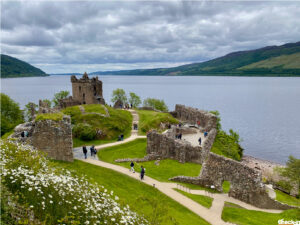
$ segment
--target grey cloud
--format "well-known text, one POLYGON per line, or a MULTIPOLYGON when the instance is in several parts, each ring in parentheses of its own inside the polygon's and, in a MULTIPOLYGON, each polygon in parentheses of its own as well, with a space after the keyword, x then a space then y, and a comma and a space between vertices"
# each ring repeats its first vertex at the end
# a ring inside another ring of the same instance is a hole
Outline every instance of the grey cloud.
MULTIPOLYGON (((100 2, 95 1, 39 2, 35 1, 19 2, 3 2, 1 16, 2 41, 1 46, 3 52, 36 64, 47 64, 47 70, 51 71, 51 64, 65 64, 75 68, 74 64, 91 65, 90 68, 95 68, 98 64, 117 65, 109 69, 120 68, 121 63, 123 69, 127 63, 128 68, 135 68, 139 65, 148 67, 152 64, 163 63, 168 66, 178 63, 201 61, 224 55, 233 51, 252 49, 277 44, 299 41, 300 33, 298 22, 300 18, 300 11, 299 2, 217 2, 198 1, 126 2, 100 2)), ((54 71, 57 66, 52 66, 54 71)))

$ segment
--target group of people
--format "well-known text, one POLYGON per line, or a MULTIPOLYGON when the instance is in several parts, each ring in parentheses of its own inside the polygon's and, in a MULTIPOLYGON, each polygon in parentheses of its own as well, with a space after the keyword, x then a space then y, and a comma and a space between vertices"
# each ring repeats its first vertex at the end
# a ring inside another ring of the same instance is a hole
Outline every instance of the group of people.
POLYGON ((175 137, 177 139, 181 140, 182 138, 182 133, 178 133, 180 134, 176 134, 175 137))
MULTIPOLYGON (((93 144, 90 148, 90 152, 92 158, 93 156, 95 159, 97 152, 97 151, 94 145, 93 144)), ((85 159, 87 159, 87 153, 88 151, 86 146, 83 146, 82 148, 85 159)))
POLYGON ((124 139, 124 134, 122 134, 118 136, 118 141, 123 141, 124 139))
MULTIPOLYGON (((140 176, 141 180, 144 180, 145 170, 146 170, 142 165, 141 167, 140 176)), ((133 161, 131 161, 130 166, 130 172, 136 173, 135 172, 134 165, 133 161)))

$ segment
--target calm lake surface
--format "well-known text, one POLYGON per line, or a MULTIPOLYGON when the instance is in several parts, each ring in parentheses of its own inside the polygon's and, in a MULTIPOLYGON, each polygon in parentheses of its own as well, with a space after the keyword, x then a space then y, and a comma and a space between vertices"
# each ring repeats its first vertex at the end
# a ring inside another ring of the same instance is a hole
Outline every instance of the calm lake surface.
MULTIPOLYGON (((243 140, 242 145, 245 150, 245 154, 277 162, 284 164, 290 154, 300 159, 300 78, 283 78, 241 77, 183 77, 139 76, 101 76, 100 78, 103 82, 104 98, 109 105, 111 96, 113 90, 117 88, 122 88, 127 92, 134 92, 143 98, 151 97, 155 98, 164 99, 170 110, 174 110, 175 104, 182 104, 207 110, 218 110, 221 115, 221 121, 223 129, 227 130, 231 128, 239 133, 243 140)), ((20 103, 21 108, 30 101, 37 103, 39 99, 52 99, 54 93, 63 90, 71 90, 70 76, 52 76, 48 77, 17 78, 1 79, 1 91, 20 103)))

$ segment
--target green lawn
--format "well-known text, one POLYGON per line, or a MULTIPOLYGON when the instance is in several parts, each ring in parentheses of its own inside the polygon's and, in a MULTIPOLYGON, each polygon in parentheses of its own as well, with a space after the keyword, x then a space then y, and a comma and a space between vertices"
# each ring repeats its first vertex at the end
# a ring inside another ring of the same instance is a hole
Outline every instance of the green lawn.
POLYGON ((177 191, 182 194, 198 203, 207 208, 210 208, 212 204, 213 200, 213 198, 202 195, 198 195, 189 193, 186 192, 178 189, 174 189, 177 191))
MULTIPOLYGON (((83 140, 76 137, 73 138, 73 146, 76 147, 84 145, 93 145, 91 144, 97 145, 116 141, 118 136, 121 134, 124 134, 125 138, 130 136, 132 125, 132 116, 130 112, 124 110, 114 109, 108 106, 105 107, 109 110, 110 117, 105 117, 100 115, 94 114, 83 114, 80 110, 79 106, 75 106, 71 107, 67 107, 61 111, 66 114, 71 116, 71 120, 73 125, 75 126, 79 124, 88 124, 95 130, 101 130, 103 135, 99 139, 89 140, 83 140)), ((105 114, 105 111, 102 105, 84 105, 85 110, 88 112, 93 112, 98 113, 105 114)))
POLYGON ((168 113, 164 113, 148 110, 135 110, 138 112, 139 118, 139 134, 141 135, 145 135, 149 130, 154 129, 161 132, 163 130, 160 130, 160 124, 163 123, 177 124, 178 122, 178 120, 168 113))
POLYGON ((245 209, 235 204, 226 202, 222 213, 222 218, 224 221, 234 223, 240 225, 276 225, 278 224, 278 220, 282 219, 289 220, 293 219, 294 220, 300 220, 300 209, 295 209, 287 210, 283 212, 278 214, 274 213, 269 213, 258 211, 245 209))
POLYGON ((224 193, 228 193, 230 189, 230 182, 228 181, 224 181, 222 185, 222 188, 224 193))
MULTIPOLYGON (((160 160, 159 165, 155 165, 155 161, 144 162, 135 164, 135 169, 138 170, 142 164, 146 169, 146 175, 158 180, 161 181, 167 182, 169 178, 180 175, 191 176, 198 176, 200 172, 201 168, 201 164, 189 163, 179 163, 178 161, 169 159, 160 160)), ((146 154, 146 139, 138 139, 133 141, 117 146, 106 148, 100 151, 98 151, 98 155, 99 159, 107 162, 116 164, 121 165, 127 168, 130 168, 130 163, 117 163, 113 160, 124 158, 143 158, 146 154)))
POLYGON ((86 163, 81 161, 76 160, 72 163, 57 161, 54 162, 55 164, 71 170, 80 175, 84 175, 93 182, 94 181, 108 189, 109 191, 113 190, 115 194, 119 197, 122 204, 128 204, 130 208, 140 214, 145 216, 145 218, 152 221, 155 219, 154 212, 163 213, 163 221, 158 224, 169 225, 174 225, 174 220, 181 225, 205 225, 210 224, 197 215, 187 209, 175 201, 171 199, 154 188, 130 177, 111 170, 86 163))
POLYGON ((86 105, 83 105, 83 106, 85 110, 85 112, 89 113, 90 112, 105 114, 106 114, 106 112, 103 105, 99 104, 90 104, 86 105))
POLYGON ((278 201, 286 204, 300 207, 300 199, 298 198, 293 197, 278 190, 275 190, 276 194, 276 200, 278 201))

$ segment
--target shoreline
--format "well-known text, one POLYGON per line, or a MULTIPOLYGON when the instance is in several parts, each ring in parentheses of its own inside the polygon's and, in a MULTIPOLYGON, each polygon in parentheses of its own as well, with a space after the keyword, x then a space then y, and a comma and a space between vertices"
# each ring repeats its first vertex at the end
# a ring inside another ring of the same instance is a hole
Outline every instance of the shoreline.
POLYGON ((277 174, 273 172, 274 168, 277 167, 284 167, 284 165, 274 162, 271 161, 258 158, 248 155, 244 155, 242 158, 241 163, 248 166, 248 167, 252 168, 261 172, 263 177, 268 178, 272 175, 273 179, 279 175, 274 175, 277 174))

